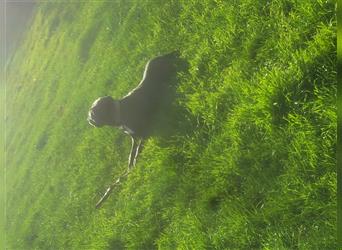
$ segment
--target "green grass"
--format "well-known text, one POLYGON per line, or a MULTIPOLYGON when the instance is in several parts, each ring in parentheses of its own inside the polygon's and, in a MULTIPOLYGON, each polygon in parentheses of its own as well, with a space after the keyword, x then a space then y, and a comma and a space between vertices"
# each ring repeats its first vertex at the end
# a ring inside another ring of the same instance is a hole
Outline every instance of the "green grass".
POLYGON ((336 25, 334 1, 303 0, 243 1, 210 1, 170 0, 166 1, 107 1, 63 3, 40 3, 29 31, 8 66, 6 88, 7 99, 6 136, 6 244, 9 249, 227 249, 336 249, 336 170, 335 166, 336 132, 336 25), (115 128, 93 129, 86 122, 88 108, 98 96, 111 95, 116 98, 121 97, 136 85, 141 78, 144 66, 149 58, 178 49, 182 58, 188 62, 190 69, 179 72, 176 98, 171 110, 163 119, 169 125, 167 133, 153 136, 149 139, 134 171, 119 189, 115 190, 100 210, 94 210, 95 204, 112 180, 126 169, 130 139, 115 128))

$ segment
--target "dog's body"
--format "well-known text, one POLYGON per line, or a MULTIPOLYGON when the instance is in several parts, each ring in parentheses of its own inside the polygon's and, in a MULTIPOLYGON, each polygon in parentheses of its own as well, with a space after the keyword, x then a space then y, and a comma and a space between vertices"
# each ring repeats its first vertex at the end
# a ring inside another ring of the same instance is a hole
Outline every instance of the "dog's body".
POLYGON ((152 59, 146 65, 143 78, 137 87, 121 99, 115 100, 109 96, 98 98, 91 107, 88 116, 88 120, 90 124, 96 127, 101 127, 105 125, 120 127, 128 134, 132 137, 132 147, 129 159, 129 168, 135 165, 136 158, 141 150, 142 140, 149 136, 154 123, 154 119, 163 100, 165 94, 168 90, 171 79, 175 72, 174 61, 177 53, 174 52, 169 54, 152 59))
POLYGON ((137 137, 144 138, 150 134, 150 130, 153 124, 153 120, 156 114, 167 89, 173 69, 170 59, 170 55, 159 57, 153 59, 147 63, 143 77, 143 78, 139 85, 127 95, 120 100, 121 113, 121 117, 123 128, 130 134, 137 137))

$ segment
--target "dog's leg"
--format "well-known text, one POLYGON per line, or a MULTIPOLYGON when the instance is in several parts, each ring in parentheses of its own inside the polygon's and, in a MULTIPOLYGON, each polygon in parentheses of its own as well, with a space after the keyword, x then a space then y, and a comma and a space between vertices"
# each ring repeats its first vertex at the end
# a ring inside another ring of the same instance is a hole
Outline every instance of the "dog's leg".
POLYGON ((122 179, 127 177, 129 173, 129 170, 127 170, 114 182, 108 187, 105 193, 96 204, 96 208, 100 208, 103 202, 106 201, 112 191, 115 187, 120 185, 122 179))
POLYGON ((132 137, 132 144, 131 151, 129 156, 128 165, 128 169, 114 182, 108 187, 105 193, 97 203, 95 208, 99 208, 106 199, 107 199, 114 188, 115 187, 121 184, 121 179, 126 178, 134 166, 135 164, 135 160, 138 150, 139 152, 138 148, 140 148, 141 142, 141 140, 138 144, 138 140, 136 138, 132 137))
POLYGON ((128 161, 128 171, 130 171, 134 165, 134 161, 138 146, 137 140, 133 137, 131 137, 132 139, 132 145, 128 161))
POLYGON ((143 149, 143 145, 144 143, 142 138, 139 142, 138 147, 137 145, 136 153, 134 158, 133 165, 134 167, 136 164, 136 163, 138 156, 142 150, 143 149))

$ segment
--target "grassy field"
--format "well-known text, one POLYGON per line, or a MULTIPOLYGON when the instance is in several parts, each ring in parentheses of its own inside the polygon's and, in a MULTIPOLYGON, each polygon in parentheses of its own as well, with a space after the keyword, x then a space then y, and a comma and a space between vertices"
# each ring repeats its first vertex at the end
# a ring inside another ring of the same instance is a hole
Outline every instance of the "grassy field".
POLYGON ((69 3, 43 2, 39 4, 33 21, 23 41, 8 65, 6 88, 6 158, 6 245, 9 250, 44 249, 308 249, 337 249, 336 234, 336 57, 336 31, 335 2, 319 0, 265 0, 197 1, 193 0, 139 1, 86 1, 69 3), (107 187, 127 166, 130 138, 113 128, 94 129, 88 125, 86 119, 89 106, 99 96, 110 95, 118 99, 139 83, 147 59, 177 50, 190 67, 178 73, 177 95, 171 108, 163 118, 168 130, 150 137, 134 171, 120 187, 114 191, 101 209, 95 210, 94 206, 107 187))

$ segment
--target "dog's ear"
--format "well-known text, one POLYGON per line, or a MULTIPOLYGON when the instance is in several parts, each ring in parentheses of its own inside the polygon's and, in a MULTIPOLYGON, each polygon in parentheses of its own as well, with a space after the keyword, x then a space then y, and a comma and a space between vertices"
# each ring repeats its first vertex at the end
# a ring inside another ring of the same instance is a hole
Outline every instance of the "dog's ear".
POLYGON ((110 125, 112 122, 113 116, 112 118, 113 112, 113 98, 110 96, 104 96, 106 97, 101 97, 96 100, 92 105, 89 111, 88 116, 88 122, 92 125, 96 127, 100 127, 104 125, 110 125))

